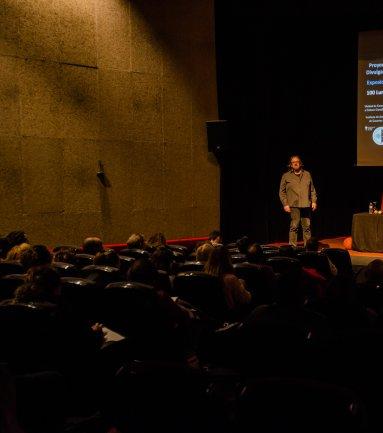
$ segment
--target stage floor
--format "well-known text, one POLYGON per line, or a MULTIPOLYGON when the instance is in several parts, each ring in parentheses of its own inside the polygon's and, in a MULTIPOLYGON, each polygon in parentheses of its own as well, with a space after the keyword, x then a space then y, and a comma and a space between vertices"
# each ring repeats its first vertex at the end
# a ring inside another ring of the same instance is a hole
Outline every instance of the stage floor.
MULTIPOLYGON (((351 250, 349 252, 351 257, 352 265, 356 267, 364 266, 371 262, 372 260, 377 259, 383 259, 383 253, 362 252, 351 250)), ((328 244, 332 248, 344 248, 343 242, 346 237, 339 237, 335 238, 320 239, 320 244, 328 244)), ((286 245, 286 243, 276 243, 272 245, 286 245)))

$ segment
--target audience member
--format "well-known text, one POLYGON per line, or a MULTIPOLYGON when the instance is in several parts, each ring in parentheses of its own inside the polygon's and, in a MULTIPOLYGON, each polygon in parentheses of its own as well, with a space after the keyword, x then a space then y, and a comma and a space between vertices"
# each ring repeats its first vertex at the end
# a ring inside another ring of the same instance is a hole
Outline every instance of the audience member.
POLYGON ((28 245, 29 242, 26 235, 24 231, 11 231, 6 237, 7 241, 8 240, 10 247, 11 247, 25 243, 27 243, 28 245))
POLYGON ((222 280, 225 297, 229 310, 239 310, 242 306, 251 303, 251 294, 246 290, 244 281, 239 279, 235 276, 229 253, 228 252, 226 247, 222 245, 218 245, 212 250, 204 269, 206 273, 219 277, 222 280))
POLYGON ((154 252, 157 248, 162 247, 166 247, 166 239, 165 235, 161 232, 157 232, 150 236, 147 242, 147 243, 146 247, 149 252, 154 252))
POLYGON ((196 261, 203 263, 206 263, 208 260, 211 253, 214 248, 214 247, 211 243, 207 242, 198 247, 196 251, 196 261))
POLYGON ((247 254, 250 244, 250 240, 247 236, 243 236, 243 237, 237 240, 236 243, 237 246, 240 254, 247 254))
MULTIPOLYGON (((308 251, 319 252, 320 244, 318 238, 314 237, 310 237, 306 242, 306 246, 305 247, 306 251, 308 251)), ((328 256, 327 257, 326 255, 330 270, 332 276, 336 276, 338 273, 336 266, 333 263, 328 256)))
POLYGON ((173 270, 174 257, 172 251, 164 246, 160 246, 155 249, 151 256, 151 260, 157 270, 165 271, 169 274, 171 274, 173 270))
POLYGON ((5 237, 1 238, 0 239, 0 259, 5 259, 8 252, 11 248, 11 246, 7 238, 5 237))
POLYGON ((118 268, 120 268, 120 260, 119 256, 117 252, 111 249, 102 252, 98 252, 95 256, 92 262, 96 265, 108 266, 118 268))
POLYGON ((258 244, 254 243, 249 246, 246 255, 247 253, 247 260, 249 263, 258 264, 263 264, 265 261, 265 259, 262 247, 258 244))
POLYGON ((59 262, 71 264, 76 265, 76 260, 75 255, 77 254, 73 251, 69 249, 63 249, 56 252, 53 257, 53 261, 55 262, 59 262))
POLYGON ((127 247, 130 249, 144 249, 145 247, 145 240, 143 235, 138 233, 134 233, 132 234, 131 234, 126 243, 127 243, 127 247))
POLYGON ((364 283, 368 284, 373 285, 379 284, 383 282, 383 260, 379 259, 372 260, 358 276, 357 281, 359 283, 364 283))
POLYGON ((20 260, 22 253, 29 250, 30 249, 30 245, 26 243, 21 243, 23 244, 18 244, 12 247, 8 252, 6 258, 7 261, 11 261, 20 260))
POLYGON ((222 235, 220 231, 218 230, 212 230, 214 231, 210 232, 208 239, 208 243, 209 242, 214 246, 222 245, 222 235))
POLYGON ((186 361, 190 364, 197 359, 194 350, 194 340, 192 334, 189 311, 184 306, 173 301, 163 288, 158 272, 150 260, 143 258, 135 261, 127 273, 127 277, 128 281, 133 281, 152 286, 157 293, 159 304, 158 302, 159 312, 158 321, 156 327, 159 328, 152 332, 158 332, 161 325, 165 329, 176 331, 178 344, 179 346, 174 349, 180 353, 184 353, 186 361))
POLYGON ((14 302, 17 303, 46 303, 46 302, 54 304, 59 302, 61 282, 58 273, 53 269, 48 266, 42 266, 38 267, 31 267, 27 273, 25 280, 26 282, 16 290, 14 302))
POLYGON ((97 237, 88 237, 84 240, 82 248, 84 254, 96 255, 99 252, 103 252, 104 250, 103 244, 101 239, 97 237))
POLYGON ((52 263, 52 256, 50 252, 46 246, 42 245, 33 245, 23 251, 20 256, 20 261, 26 270, 30 268, 35 266, 39 266, 48 265, 52 263))

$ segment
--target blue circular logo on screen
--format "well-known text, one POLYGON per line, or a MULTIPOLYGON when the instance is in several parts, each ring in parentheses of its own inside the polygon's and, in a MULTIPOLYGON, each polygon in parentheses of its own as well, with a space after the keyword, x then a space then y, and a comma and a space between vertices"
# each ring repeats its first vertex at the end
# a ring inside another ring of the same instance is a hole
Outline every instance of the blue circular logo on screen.
POLYGON ((383 127, 377 127, 373 132, 372 137, 374 142, 378 145, 383 145, 383 127))

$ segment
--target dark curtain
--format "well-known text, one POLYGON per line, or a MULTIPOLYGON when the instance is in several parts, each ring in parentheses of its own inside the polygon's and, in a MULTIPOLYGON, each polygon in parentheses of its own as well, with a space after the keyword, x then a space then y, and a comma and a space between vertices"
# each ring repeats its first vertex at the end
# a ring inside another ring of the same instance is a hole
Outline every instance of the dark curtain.
POLYGON ((221 119, 227 119, 229 126, 229 145, 222 159, 221 219, 225 240, 232 241, 245 234, 260 242, 287 241, 289 217, 283 213, 278 196, 280 177, 285 170, 290 155, 299 154, 313 177, 318 194, 318 210, 313 217, 313 234, 321 238, 350 235, 353 212, 368 211, 368 202, 375 199, 379 204, 383 186, 383 168, 356 168, 357 70, 358 31, 382 28, 379 20, 383 6, 378 4, 374 12, 355 9, 321 10, 321 1, 304 7, 287 5, 282 10, 275 4, 266 5, 241 1, 217 1, 216 3, 216 37, 219 114, 221 119))

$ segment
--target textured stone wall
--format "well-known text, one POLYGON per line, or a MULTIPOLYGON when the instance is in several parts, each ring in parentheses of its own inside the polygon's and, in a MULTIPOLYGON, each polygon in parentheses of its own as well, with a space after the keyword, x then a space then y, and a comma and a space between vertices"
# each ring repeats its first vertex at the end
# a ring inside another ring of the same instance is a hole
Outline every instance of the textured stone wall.
POLYGON ((149 235, 156 231, 163 231, 168 238, 203 235, 219 225, 219 168, 214 158, 207 151, 205 121, 217 118, 213 12, 213 0, 0 0, 0 235, 16 229, 24 229, 33 243, 55 244, 61 242, 79 243, 86 235, 99 235, 107 242, 124 242, 131 232, 138 231, 149 235), (103 187, 96 176, 100 159, 111 187, 103 187))

